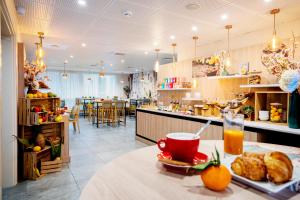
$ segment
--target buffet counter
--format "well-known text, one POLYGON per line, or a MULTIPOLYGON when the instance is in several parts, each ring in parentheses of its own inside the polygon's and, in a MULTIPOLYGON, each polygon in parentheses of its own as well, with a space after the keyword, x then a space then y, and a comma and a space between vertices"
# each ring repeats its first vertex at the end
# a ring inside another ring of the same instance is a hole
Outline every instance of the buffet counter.
MULTIPOLYGON (((136 134, 137 138, 152 142, 157 142, 161 138, 165 137, 169 132, 195 132, 210 119, 212 121, 211 125, 200 139, 223 139, 223 119, 216 117, 212 117, 196 116, 173 112, 162 111, 153 109, 138 108, 136 118, 136 134)), ((292 129, 287 126, 281 125, 274 123, 251 121, 245 121, 244 125, 245 141, 251 141, 282 144, 293 146, 300 146, 298 142, 300 138, 300 129, 292 129)))

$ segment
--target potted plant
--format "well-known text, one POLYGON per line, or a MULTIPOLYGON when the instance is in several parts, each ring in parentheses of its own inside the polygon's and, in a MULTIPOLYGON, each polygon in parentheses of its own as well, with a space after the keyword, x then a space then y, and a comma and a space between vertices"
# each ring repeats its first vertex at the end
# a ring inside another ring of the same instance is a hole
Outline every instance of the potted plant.
POLYGON ((251 122, 253 120, 254 116, 253 117, 254 109, 252 106, 248 105, 246 107, 245 105, 242 109, 242 113, 247 116, 247 117, 251 122))
POLYGON ((128 99, 129 99, 131 90, 129 86, 125 86, 124 85, 123 90, 127 98, 128 99))

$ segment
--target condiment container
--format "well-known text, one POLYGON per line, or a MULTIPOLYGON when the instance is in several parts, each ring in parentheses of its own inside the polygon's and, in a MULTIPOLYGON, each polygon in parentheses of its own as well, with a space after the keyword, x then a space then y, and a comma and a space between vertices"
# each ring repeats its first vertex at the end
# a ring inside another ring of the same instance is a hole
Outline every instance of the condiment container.
POLYGON ((201 116, 202 114, 203 105, 194 105, 195 115, 201 116))
POLYGON ((270 103, 270 121, 273 122, 281 122, 282 118, 282 112, 283 112, 282 108, 282 104, 280 103, 270 103))

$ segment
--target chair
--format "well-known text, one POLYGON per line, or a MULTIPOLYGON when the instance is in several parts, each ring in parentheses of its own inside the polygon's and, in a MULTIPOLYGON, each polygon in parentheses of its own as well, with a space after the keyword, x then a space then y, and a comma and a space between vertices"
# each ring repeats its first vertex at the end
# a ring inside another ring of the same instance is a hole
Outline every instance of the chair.
POLYGON ((80 134, 79 118, 79 114, 80 108, 78 104, 76 104, 72 109, 72 110, 69 117, 69 122, 72 123, 73 123, 73 128, 76 133, 77 129, 78 127, 78 131, 80 134))
POLYGON ((93 103, 89 103, 86 105, 87 109, 87 117, 89 122, 93 121, 92 120, 92 117, 94 113, 93 108, 94 107, 93 103))
POLYGON ((128 116, 131 117, 133 116, 134 118, 136 114, 137 100, 135 99, 130 99, 129 107, 128 116))
POLYGON ((113 112, 112 101, 110 100, 104 100, 102 103, 102 105, 100 109, 99 108, 99 113, 98 113, 100 117, 99 118, 103 126, 104 123, 110 123, 112 122, 113 112))
POLYGON ((118 124, 122 122, 123 122, 125 126, 126 125, 126 121, 125 108, 125 101, 115 101, 114 104, 114 110, 113 114, 114 112, 113 122, 117 122, 118 124))

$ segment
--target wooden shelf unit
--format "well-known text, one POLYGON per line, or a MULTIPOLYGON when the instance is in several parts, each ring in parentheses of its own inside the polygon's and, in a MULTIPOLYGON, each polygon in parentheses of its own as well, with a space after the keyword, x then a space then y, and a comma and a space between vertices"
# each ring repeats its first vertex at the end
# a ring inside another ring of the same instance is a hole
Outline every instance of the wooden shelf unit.
MULTIPOLYGON (((289 93, 281 91, 259 91, 255 92, 255 121, 260 121, 259 118, 259 111, 262 110, 266 110, 270 111, 270 103, 281 103, 282 105, 282 109, 285 110, 286 110, 286 118, 288 121, 288 116, 289 100, 290 96, 289 93)), ((286 123, 279 123, 267 121, 262 121, 260 122, 268 123, 272 123, 276 124, 287 125, 287 121, 286 123)))
POLYGON ((275 84, 277 83, 273 84, 250 84, 240 85, 240 88, 279 88, 279 84, 275 84))
MULTIPOLYGON (((63 152, 66 151, 64 145, 65 133, 68 129, 65 126, 65 121, 57 122, 46 122, 39 124, 32 124, 32 119, 31 121, 32 114, 31 110, 32 106, 44 106, 46 110, 56 111, 59 107, 60 103, 60 99, 56 97, 54 98, 19 98, 19 120, 18 137, 22 139, 27 139, 33 143, 35 139, 38 134, 42 134, 45 138, 52 136, 57 136, 61 138, 61 160, 59 163, 55 162, 57 164, 57 169, 54 170, 50 170, 50 172, 61 169, 61 164, 63 161, 63 152)), ((18 148, 19 157, 18 161, 19 173, 19 179, 28 179, 35 180, 39 178, 33 169, 37 167, 41 173, 42 163, 52 165, 51 158, 51 146, 46 146, 42 151, 38 152, 27 151, 23 145, 19 143, 18 148)), ((44 169, 44 172, 49 172, 49 170, 44 169)), ((64 155, 65 157, 69 157, 68 155, 64 155)))

